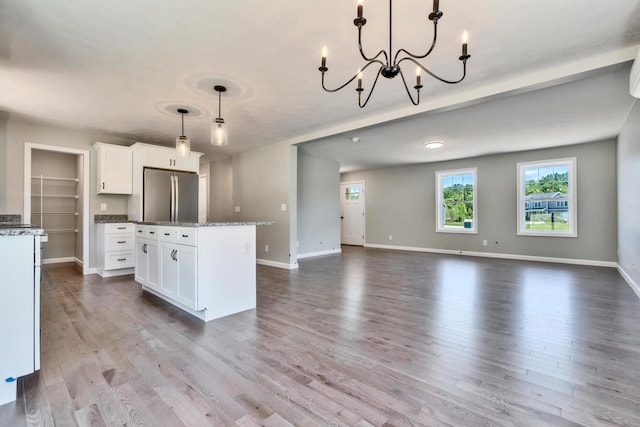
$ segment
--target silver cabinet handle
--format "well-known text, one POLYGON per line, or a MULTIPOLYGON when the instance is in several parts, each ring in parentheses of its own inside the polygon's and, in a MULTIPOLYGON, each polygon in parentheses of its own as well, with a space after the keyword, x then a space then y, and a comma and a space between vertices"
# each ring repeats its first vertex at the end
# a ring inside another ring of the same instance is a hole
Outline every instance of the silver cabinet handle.
POLYGON ((145 244, 147 243, 143 244, 142 248, 142 252, 146 254, 147 252, 147 244, 145 244))
POLYGON ((117 241, 118 244, 122 244, 126 243, 126 239, 125 241, 117 241))

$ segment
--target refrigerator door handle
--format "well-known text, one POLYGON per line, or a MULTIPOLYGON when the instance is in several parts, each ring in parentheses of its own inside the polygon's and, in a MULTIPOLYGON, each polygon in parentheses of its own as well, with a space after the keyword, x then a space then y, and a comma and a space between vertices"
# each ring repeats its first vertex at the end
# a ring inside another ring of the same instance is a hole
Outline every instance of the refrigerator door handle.
POLYGON ((174 222, 175 220, 175 188, 174 177, 172 174, 170 177, 170 190, 171 194, 170 201, 170 222, 174 222))
POLYGON ((174 221, 178 222, 179 218, 179 178, 176 174, 176 176, 174 176, 175 180, 175 203, 174 201, 175 216, 174 221))

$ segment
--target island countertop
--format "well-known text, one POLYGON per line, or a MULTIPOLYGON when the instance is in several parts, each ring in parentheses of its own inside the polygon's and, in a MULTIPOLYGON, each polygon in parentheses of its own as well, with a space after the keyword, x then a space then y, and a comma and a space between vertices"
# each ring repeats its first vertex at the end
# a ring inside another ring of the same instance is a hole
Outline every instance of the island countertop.
POLYGON ((161 226, 188 227, 217 227, 240 226, 249 226, 253 225, 257 226, 268 225, 272 225, 276 222, 272 221, 265 221, 243 222, 209 222, 205 223, 189 222, 164 222, 142 221, 130 221, 136 224, 142 225, 161 226))
POLYGON ((33 235, 44 236, 46 235, 44 230, 40 228, 32 228, 28 226, 20 226, 19 224, 11 225, 3 225, 0 229, 0 236, 24 236, 33 235))

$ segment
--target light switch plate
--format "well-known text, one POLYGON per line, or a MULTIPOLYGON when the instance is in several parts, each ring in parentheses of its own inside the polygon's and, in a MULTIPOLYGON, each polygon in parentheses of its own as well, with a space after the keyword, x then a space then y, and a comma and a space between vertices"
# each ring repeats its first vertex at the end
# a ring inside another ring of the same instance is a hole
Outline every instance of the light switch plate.
POLYGON ((287 210, 287 208, 286 204, 282 203, 284 204, 281 204, 281 211, 283 211, 283 212, 287 210))
POLYGON ((105 203, 101 203, 100 206, 100 211, 104 212, 107 211, 107 204, 105 203))
POLYGON ((236 213, 240 212, 240 206, 235 206, 235 211, 236 213))

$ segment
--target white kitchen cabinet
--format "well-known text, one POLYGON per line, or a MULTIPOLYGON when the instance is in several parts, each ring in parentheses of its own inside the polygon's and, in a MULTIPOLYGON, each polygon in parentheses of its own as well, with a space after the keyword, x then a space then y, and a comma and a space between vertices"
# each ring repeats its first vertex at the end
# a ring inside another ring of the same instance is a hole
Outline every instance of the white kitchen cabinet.
POLYGON ((134 273, 135 257, 135 248, 134 223, 99 223, 97 226, 97 273, 103 277, 108 277, 134 273))
POLYGON ((136 244, 140 265, 135 267, 142 269, 146 262, 146 273, 135 274, 135 280, 142 285, 143 289, 158 296, 201 319, 207 321, 256 307, 255 248, 255 225, 233 225, 198 227, 161 226, 138 224, 136 228, 136 244), (143 244, 147 244, 144 256, 140 254, 143 244))
POLYGON ((132 194, 133 185, 132 182, 132 170, 133 160, 131 148, 121 146, 97 142, 93 145, 97 148, 97 194, 132 194))
POLYGON ((139 283, 147 283, 148 259, 148 245, 145 239, 136 239, 135 248, 136 246, 135 255, 134 280, 139 283))

